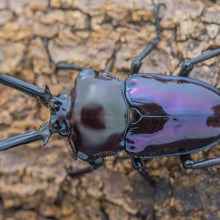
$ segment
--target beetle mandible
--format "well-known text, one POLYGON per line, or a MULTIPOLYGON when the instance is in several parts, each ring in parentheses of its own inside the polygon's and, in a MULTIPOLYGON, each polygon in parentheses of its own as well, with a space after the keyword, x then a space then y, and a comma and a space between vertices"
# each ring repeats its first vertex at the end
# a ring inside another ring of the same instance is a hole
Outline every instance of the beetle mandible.
POLYGON ((39 99, 50 109, 51 115, 50 121, 42 125, 38 131, 33 131, 0 141, 0 151, 42 139, 46 143, 52 134, 57 133, 68 138, 72 150, 75 155, 90 164, 89 168, 79 171, 72 171, 68 168, 68 176, 75 177, 90 172, 98 168, 103 162, 103 158, 124 150, 130 155, 134 168, 148 181, 155 187, 155 182, 143 168, 141 158, 151 158, 165 156, 180 155, 181 160, 184 167, 194 169, 220 164, 220 158, 217 158, 196 162, 191 159, 190 154, 204 149, 216 144, 220 139, 220 91, 208 84, 188 77, 189 72, 193 69, 193 65, 216 56, 220 54, 220 48, 207 53, 188 61, 183 64, 178 76, 168 76, 156 74, 138 74, 143 59, 153 50, 160 40, 160 34, 158 13, 161 3, 154 7, 155 13, 156 29, 157 35, 156 39, 144 49, 140 55, 132 62, 130 74, 126 81, 122 81, 111 75, 64 62, 55 63, 51 57, 48 46, 49 39, 43 39, 47 53, 51 62, 55 64, 57 69, 71 69, 81 71, 76 79, 75 86, 68 94, 62 94, 58 97, 52 96, 48 87, 44 89, 0 73, 0 83, 18 90, 28 95, 39 99))

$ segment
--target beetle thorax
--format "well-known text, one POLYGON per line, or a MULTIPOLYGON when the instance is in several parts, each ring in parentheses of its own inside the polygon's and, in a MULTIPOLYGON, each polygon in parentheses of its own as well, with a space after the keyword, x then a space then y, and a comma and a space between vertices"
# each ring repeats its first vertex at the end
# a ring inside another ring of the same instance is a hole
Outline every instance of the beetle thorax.
POLYGON ((85 70, 79 74, 76 80, 75 88, 71 91, 72 101, 70 123, 76 135, 76 139, 72 141, 76 147, 76 151, 79 157, 84 160, 87 160, 91 158, 96 158, 102 156, 110 155, 122 149, 124 133, 127 127, 128 119, 128 111, 123 92, 123 82, 115 78, 104 73, 98 73, 92 70, 85 70))

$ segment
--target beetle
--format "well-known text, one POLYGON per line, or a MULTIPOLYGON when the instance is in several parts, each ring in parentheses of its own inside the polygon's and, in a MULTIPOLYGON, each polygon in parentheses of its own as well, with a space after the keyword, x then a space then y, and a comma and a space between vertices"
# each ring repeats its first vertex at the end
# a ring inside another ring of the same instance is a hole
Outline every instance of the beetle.
POLYGON ((0 141, 0 150, 6 150, 10 148, 36 141, 43 139, 45 145, 52 134, 57 133, 68 138, 73 154, 90 164, 88 168, 78 171, 67 170, 69 176, 74 177, 93 171, 102 165, 104 157, 112 155, 122 150, 126 151, 131 158, 134 168, 148 181, 155 187, 155 182, 144 169, 141 159, 165 156, 180 155, 184 168, 190 168, 194 169, 220 164, 220 158, 217 158, 196 162, 191 159, 190 154, 215 145, 220 139, 220 91, 208 84, 194 79, 187 78, 194 64, 204 61, 220 54, 220 48, 199 56, 184 63, 178 76, 168 76, 157 74, 138 74, 143 59, 155 48, 160 39, 160 34, 158 14, 159 8, 164 4, 159 4, 154 7, 157 37, 153 42, 146 47, 143 51, 132 63, 129 77, 124 82, 111 75, 64 62, 55 63, 51 57, 48 46, 49 39, 43 40, 50 61, 55 64, 57 69, 71 69, 81 71, 76 79, 74 88, 67 94, 62 94, 58 97, 52 96, 48 86, 44 89, 0 73, 0 83, 18 90, 30 96, 38 99, 50 109, 51 115, 50 121, 42 125, 38 131, 32 131, 0 141))

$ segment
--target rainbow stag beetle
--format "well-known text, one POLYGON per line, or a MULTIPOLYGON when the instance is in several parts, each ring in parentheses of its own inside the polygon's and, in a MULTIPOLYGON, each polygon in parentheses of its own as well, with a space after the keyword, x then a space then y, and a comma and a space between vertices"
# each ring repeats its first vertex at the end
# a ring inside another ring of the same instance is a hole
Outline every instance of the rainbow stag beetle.
POLYGON ((130 75, 125 82, 105 73, 99 72, 63 62, 55 63, 51 57, 48 47, 48 39, 43 39, 50 61, 55 64, 57 69, 71 69, 81 71, 76 79, 75 86, 68 94, 62 94, 58 97, 52 96, 47 85, 45 90, 33 85, 0 73, 0 83, 18 90, 28 95, 39 99, 50 108, 51 114, 50 121, 42 125, 38 131, 32 131, 0 141, 0 150, 5 150, 20 145, 43 139, 45 145, 51 134, 57 133, 68 138, 73 152, 76 156, 90 164, 89 168, 78 171, 68 170, 68 174, 73 177, 90 172, 102 165, 103 157, 114 154, 124 149, 130 156, 134 167, 148 181, 155 186, 154 182, 143 168, 141 158, 151 158, 163 156, 180 155, 184 168, 199 168, 217 164, 220 164, 220 157, 195 163, 190 157, 191 153, 202 150, 216 144, 220 139, 220 91, 212 86, 200 81, 188 78, 187 77, 194 64, 211 58, 220 54, 220 48, 199 56, 184 63, 178 76, 168 76, 156 74, 138 74, 143 58, 147 56, 158 43, 160 39, 158 12, 161 3, 154 7, 157 36, 155 40, 145 48, 141 54, 132 62, 130 75))

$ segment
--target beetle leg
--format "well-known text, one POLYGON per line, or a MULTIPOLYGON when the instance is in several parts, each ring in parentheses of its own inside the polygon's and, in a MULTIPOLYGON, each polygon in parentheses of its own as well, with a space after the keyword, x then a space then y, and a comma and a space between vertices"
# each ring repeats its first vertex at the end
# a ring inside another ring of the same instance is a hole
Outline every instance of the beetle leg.
POLYGON ((181 160, 182 163, 184 168, 189 169, 187 168, 194 169, 202 168, 215 165, 220 164, 220 157, 206 160, 198 162, 194 162, 192 158, 191 159, 190 154, 186 154, 188 155, 182 155, 180 156, 181 160))
POLYGON ((155 194, 154 198, 150 204, 149 204, 148 208, 144 211, 143 218, 145 219, 148 214, 153 207, 157 200, 158 200, 159 194, 159 190, 158 185, 155 180, 153 180, 151 176, 144 170, 142 162, 140 158, 132 157, 131 158, 133 166, 143 177, 143 178, 155 188, 155 194))
POLYGON ((60 199, 62 195, 63 191, 63 187, 69 175, 72 178, 78 178, 78 177, 88 173, 92 172, 102 165, 103 163, 103 158, 99 157, 101 158, 99 158, 95 160, 90 160, 89 162, 90 166, 83 169, 78 170, 74 171, 73 171, 71 167, 66 169, 67 172, 63 180, 60 184, 58 193, 57 194, 56 198, 54 202, 57 206, 58 205, 60 204, 60 199))
POLYGON ((47 38, 43 38, 43 42, 45 46, 47 54, 49 58, 49 61, 55 65, 56 69, 56 70, 61 69, 69 69, 81 71, 87 69, 81 66, 75 65, 70 63, 64 62, 60 62, 56 63, 53 59, 50 53, 49 48, 49 39, 47 38))
POLYGON ((157 37, 146 47, 132 63, 131 65, 130 74, 138 73, 139 70, 141 66, 142 62, 141 62, 155 47, 159 42, 160 40, 161 32, 160 34, 159 20, 158 16, 159 8, 161 5, 165 6, 164 2, 159 4, 155 5, 154 10, 155 19, 156 27, 157 37))
POLYGON ((103 164, 103 158, 99 157, 101 158, 99 158, 95 160, 90 160, 89 162, 90 166, 86 168, 75 171, 74 171, 70 168, 67 169, 67 173, 69 177, 70 176, 72 178, 78 177, 87 173, 89 173, 95 170, 103 164))
POLYGON ((140 158, 132 157, 131 158, 133 167, 142 175, 147 182, 149 182, 154 188, 156 185, 156 181, 154 181, 150 175, 144 170, 142 162, 140 158))
POLYGON ((193 68, 193 65, 198 63, 209 59, 216 56, 220 55, 220 48, 218 49, 216 49, 204 54, 190 60, 183 63, 182 67, 178 75, 181 76, 188 76, 188 75, 193 68))

